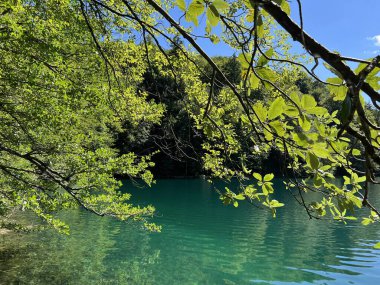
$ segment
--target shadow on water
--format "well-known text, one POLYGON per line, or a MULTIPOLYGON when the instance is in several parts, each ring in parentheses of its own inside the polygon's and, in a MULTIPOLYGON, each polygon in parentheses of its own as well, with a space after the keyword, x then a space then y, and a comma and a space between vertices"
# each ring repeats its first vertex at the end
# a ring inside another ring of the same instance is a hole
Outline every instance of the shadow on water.
MULTIPOLYGON (((159 234, 149 234, 132 225, 119 222, 109 218, 99 218, 79 210, 60 213, 63 219, 71 224, 71 236, 64 236, 48 231, 25 235, 9 234, 0 236, 0 284, 295 284, 378 284, 380 280, 380 253, 371 247, 380 237, 380 229, 378 225, 363 228, 357 221, 346 225, 329 221, 309 220, 306 214, 282 186, 282 181, 276 181, 279 199, 288 205, 279 210, 277 218, 273 219, 270 213, 243 203, 237 208, 223 206, 217 195, 204 180, 161 180, 151 189, 134 189, 129 182, 123 186, 132 191, 135 203, 156 205, 158 215, 154 220, 163 226, 163 232, 159 234)), ((375 203, 380 204, 380 198, 375 203)))

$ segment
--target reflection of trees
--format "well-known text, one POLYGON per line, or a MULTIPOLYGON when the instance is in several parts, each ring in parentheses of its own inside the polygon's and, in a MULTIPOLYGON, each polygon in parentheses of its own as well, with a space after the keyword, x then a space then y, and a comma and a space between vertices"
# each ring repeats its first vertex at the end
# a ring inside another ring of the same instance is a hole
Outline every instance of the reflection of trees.
POLYGON ((0 252, 1 256, 0 263, 0 284, 152 284, 145 282, 140 282, 139 277, 143 280, 149 280, 149 272, 141 270, 145 263, 154 263, 159 256, 159 252, 150 250, 149 245, 149 235, 136 229, 131 230, 131 226, 106 218, 98 218, 79 211, 75 212, 72 211, 63 215, 63 219, 69 219, 72 225, 71 236, 60 235, 55 232, 32 233, 24 236, 11 234, 2 237, 0 252))
MULTIPOLYGON (((188 212, 195 202, 187 197, 188 193, 181 193, 187 199, 181 199, 181 209, 186 209, 187 214, 198 219, 197 224, 193 225, 184 218, 176 228, 182 233, 181 239, 171 246, 173 252, 191 251, 190 253, 186 252, 186 257, 190 256, 196 260, 197 268, 204 268, 203 272, 207 272, 207 268, 218 268, 218 275, 222 279, 240 284, 253 279, 258 280, 293 282, 300 282, 306 280, 323 280, 327 278, 317 273, 326 271, 335 274, 341 273, 346 275, 359 274, 354 270, 337 268, 341 265, 342 258, 355 259, 356 252, 349 249, 360 239, 367 239, 375 234, 376 228, 365 229, 357 223, 352 223, 346 226, 337 222, 310 220, 300 212, 300 208, 288 193, 279 193, 279 200, 286 202, 289 206, 280 210, 277 219, 272 219, 270 213, 242 204, 238 210, 231 208, 221 207, 218 203, 216 194, 212 200, 216 203, 208 203, 195 211, 188 212), (197 248, 190 251, 192 246, 197 248)), ((214 278, 205 274, 203 281, 207 283, 214 278)), ((202 196, 207 196, 207 190, 203 189, 202 196)), ((279 183, 277 189, 281 189, 279 183)), ((312 199, 316 197, 308 197, 312 199)))
MULTIPOLYGON (((325 271, 333 278, 341 273, 345 276, 360 273, 353 267, 342 266, 356 261, 366 248, 357 243, 367 241, 377 235, 380 228, 376 225, 364 228, 357 223, 351 223, 346 226, 337 222, 310 220, 301 212, 299 207, 291 196, 277 184, 278 193, 277 200, 287 203, 287 207, 280 208, 276 220, 266 211, 241 203, 238 209, 223 206, 219 200, 217 194, 208 190, 208 184, 201 180, 167 180, 158 182, 154 189, 145 191, 140 189, 133 196, 144 203, 154 203, 160 215, 155 222, 163 225, 163 232, 159 234, 149 234, 136 228, 112 220, 95 217, 79 211, 63 214, 63 219, 69 219, 73 226, 71 236, 64 236, 49 232, 35 233, 25 236, 14 235, 1 237, 0 244, 6 244, 8 249, 0 248, 0 284, 11 284, 107 284, 251 284, 254 280, 286 282, 293 282, 326 280, 325 271)), ((380 198, 373 197, 379 205, 380 198)))
MULTIPOLYGON (((367 240, 376 235, 379 227, 365 228, 358 223, 352 223, 346 226, 337 222, 310 220, 299 212, 300 208, 288 193, 278 193, 279 201, 285 201, 288 206, 283 208, 276 219, 271 219, 270 215, 255 209, 240 212, 232 217, 231 223, 235 224, 244 223, 245 227, 233 227, 237 231, 232 243, 233 249, 231 256, 234 261, 234 266, 229 268, 231 274, 239 275, 247 281, 252 279, 259 280, 294 282, 300 282, 306 280, 320 280, 325 278, 313 272, 324 271, 354 275, 359 273, 345 269, 338 269, 342 259, 355 260, 357 252, 350 248, 355 247, 358 240, 367 240), (234 244, 240 244, 237 248, 234 244), (334 270, 331 266, 335 266, 334 270)), ((278 189, 282 189, 277 183, 278 189)), ((311 200, 316 197, 309 197, 311 200)), ((311 193, 307 195, 315 195, 311 193)))

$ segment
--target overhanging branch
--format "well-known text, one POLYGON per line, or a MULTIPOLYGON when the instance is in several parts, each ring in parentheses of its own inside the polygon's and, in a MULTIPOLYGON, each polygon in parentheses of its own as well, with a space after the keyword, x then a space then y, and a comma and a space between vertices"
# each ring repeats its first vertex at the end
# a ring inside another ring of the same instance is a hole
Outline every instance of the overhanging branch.
MULTIPOLYGON (((353 84, 360 82, 360 78, 351 70, 349 66, 344 63, 345 58, 329 50, 314 39, 308 34, 297 24, 275 3, 269 0, 257 0, 261 7, 271 15, 292 37, 292 38, 300 43, 313 54, 316 58, 320 57, 322 59, 340 73, 347 82, 353 84)), ((373 89, 368 83, 364 82, 361 87, 361 90, 365 92, 372 100, 374 102, 380 102, 380 94, 373 89)))

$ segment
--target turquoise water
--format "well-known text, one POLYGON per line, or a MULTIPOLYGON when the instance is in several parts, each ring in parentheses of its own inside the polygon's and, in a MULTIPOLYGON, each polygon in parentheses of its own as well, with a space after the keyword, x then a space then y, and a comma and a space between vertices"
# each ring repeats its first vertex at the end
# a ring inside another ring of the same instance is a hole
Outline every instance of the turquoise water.
MULTIPOLYGON (((131 224, 127 224, 108 218, 100 218, 79 210, 62 213, 62 218, 71 224, 71 236, 65 236, 49 231, 24 235, 13 234, 0 236, 0 284, 172 284, 376 284, 380 284, 380 252, 371 248, 380 237, 380 225, 363 228, 356 222, 345 225, 336 222, 309 220, 304 212, 292 198, 280 189, 278 199, 285 202, 287 206, 279 210, 277 219, 273 219, 269 213, 244 203, 237 208, 223 206, 216 195, 204 180, 161 180, 151 189, 133 189, 134 200, 144 204, 155 204, 158 214, 156 221, 164 227, 162 233, 148 233, 131 224)), ((380 205, 380 194, 379 199, 375 199, 375 204, 380 205)), ((277 190, 282 184, 277 180, 277 190)))

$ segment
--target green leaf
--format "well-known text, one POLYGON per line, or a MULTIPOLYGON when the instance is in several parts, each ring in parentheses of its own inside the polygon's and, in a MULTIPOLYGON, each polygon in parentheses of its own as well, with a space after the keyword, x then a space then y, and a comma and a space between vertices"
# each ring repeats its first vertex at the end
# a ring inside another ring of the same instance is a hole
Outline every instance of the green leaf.
POLYGON ((204 2, 200 0, 194 0, 189 6, 186 15, 187 20, 188 20, 192 22, 197 26, 198 24, 198 17, 204 13, 205 5, 204 7, 204 2))
POLYGON ((266 121, 268 112, 267 111, 265 107, 266 106, 263 106, 262 102, 258 102, 254 104, 253 108, 254 110, 261 122, 265 122, 266 121))
POLYGON ((345 216, 344 219, 347 220, 357 220, 357 218, 352 216, 345 216))
POLYGON ((281 4, 281 7, 284 12, 288 15, 290 15, 290 6, 288 2, 284 0, 283 0, 281 4))
POLYGON ((319 167, 319 160, 317 156, 313 153, 309 151, 308 153, 307 151, 306 160, 307 163, 312 169, 317 170, 319 167))
POLYGON ((301 114, 298 119, 300 127, 306 132, 310 130, 311 126, 311 123, 308 117, 309 116, 307 116, 303 114, 301 114))
POLYGON ((294 140, 299 146, 304 147, 308 146, 309 144, 309 142, 307 136, 303 133, 293 133, 293 138, 294 140))
POLYGON ((240 195, 236 195, 234 198, 238 200, 245 200, 245 198, 243 194, 238 194, 240 195))
POLYGON ((273 199, 270 203, 270 206, 276 208, 285 206, 283 205, 285 204, 278 202, 280 201, 274 200, 273 199))
POLYGON ((309 95, 303 95, 301 99, 301 105, 305 110, 312 109, 317 106, 317 102, 315 100, 313 96, 309 95))
POLYGON ((246 55, 248 54, 241 53, 237 58, 241 65, 243 70, 245 70, 249 68, 252 57, 251 55, 246 55))
POLYGON ((193 22, 195 26, 198 26, 199 25, 198 21, 198 17, 192 14, 186 13, 186 16, 185 14, 186 21, 191 22, 193 22))
POLYGON ((272 180, 274 178, 274 174, 270 173, 272 174, 267 174, 265 175, 263 180, 264 182, 268 182, 272 180))
POLYGON ((195 0, 191 2, 188 9, 188 13, 197 16, 199 16, 204 13, 205 6, 203 1, 201 0, 195 0))
POLYGON ((223 0, 214 0, 211 5, 215 7, 219 12, 223 12, 227 10, 229 8, 229 4, 223 0))
POLYGON ((358 208, 362 208, 362 201, 361 199, 350 192, 347 192, 346 195, 347 199, 358 208))
POLYGON ((312 152, 318 157, 323 158, 327 158, 330 154, 330 152, 328 148, 327 148, 325 143, 314 143, 312 146, 312 152))
POLYGON ((375 244, 374 247, 376 249, 380 249, 380 242, 379 242, 375 244))
POLYGON ((366 82, 370 84, 375 90, 379 90, 380 88, 380 77, 378 76, 369 76, 366 78, 366 82))
POLYGON ((244 0, 245 3, 247 7, 253 9, 255 6, 255 0, 244 0))
POLYGON ((288 15, 290 15, 290 7, 289 3, 285 0, 272 0, 279 5, 284 12, 288 15))
POLYGON ((207 18, 206 22, 206 26, 205 29, 206 35, 207 35, 211 34, 212 28, 212 26, 209 20, 207 18))
POLYGON ((209 38, 213 44, 216 44, 220 42, 220 41, 219 37, 215 35, 211 35, 209 38))
POLYGON ((315 175, 314 180, 313 182, 316 187, 318 187, 322 186, 323 182, 323 178, 319 175, 315 175))
POLYGON ((286 105, 284 112, 287 115, 291 117, 295 117, 299 115, 299 111, 296 107, 292 106, 286 105))
POLYGON ((257 26, 257 34, 258 38, 262 38, 264 35, 264 26, 263 21, 261 13, 258 17, 257 24, 256 22, 257 26))
POLYGON ((289 3, 285 0, 274 0, 274 2, 278 4, 284 12, 288 15, 290 15, 290 7, 289 3))
POLYGON ((250 76, 249 81, 249 85, 251 89, 258 89, 260 85, 260 79, 253 73, 251 73, 250 76))
MULTIPOLYGON (((367 76, 365 82, 371 85, 371 87, 375 89, 376 90, 380 90, 380 77, 376 75, 380 72, 380 68, 379 67, 375 67, 367 76)), ((361 63, 355 71, 356 74, 359 74, 363 69, 367 67, 368 64, 362 63, 361 63)), ((372 57, 371 59, 368 59, 369 62, 373 61, 372 57)))
POLYGON ((374 220, 367 218, 363 218, 362 222, 360 223, 365 226, 366 226, 374 222, 372 221, 374 220))
POLYGON ((264 183, 262 187, 263 193, 263 194, 267 195, 274 192, 274 190, 271 183, 264 183))
POLYGON ((271 120, 276 118, 282 114, 283 112, 283 108, 285 104, 284 99, 281 97, 279 97, 275 99, 271 105, 268 112, 268 119, 271 120))
POLYGON ((279 120, 275 120, 277 121, 273 121, 268 124, 273 128, 274 128, 274 129, 279 136, 284 136, 286 134, 286 130, 284 128, 282 124, 279 120))
POLYGON ((185 12, 186 10, 186 5, 185 0, 176 0, 177 6, 181 11, 185 12))
MULTIPOLYGON (((356 74, 358 74, 369 64, 364 63, 360 63, 356 69, 354 70, 356 74)), ((368 61, 370 61, 373 59, 368 59, 368 61)))
POLYGON ((266 129, 264 129, 264 135, 266 140, 268 141, 272 141, 273 139, 273 134, 266 129))
POLYGON ((311 114, 313 114, 317 116, 322 116, 328 113, 328 110, 326 108, 322 107, 314 107, 314 108, 307 111, 311 114))
POLYGON ((351 183, 351 179, 349 177, 345 176, 343 176, 344 180, 344 185, 352 184, 351 183))
POLYGON ((247 22, 251 23, 254 22, 254 10, 252 9, 250 9, 247 14, 246 17, 247 22))
POLYGON ((262 176, 258 173, 253 173, 253 177, 259 181, 262 181, 262 176))
POLYGON ((218 11, 215 7, 214 5, 210 5, 207 9, 206 13, 207 19, 210 22, 211 26, 215 26, 218 25, 220 15, 219 15, 218 11))
POLYGON ((257 66, 262 67, 266 65, 269 61, 270 60, 267 58, 271 58, 273 54, 274 51, 273 48, 268 49, 265 53, 265 57, 264 55, 261 55, 261 56, 257 62, 257 66))
POLYGON ((330 169, 331 169, 331 165, 325 165, 319 168, 323 171, 326 171, 330 169))
POLYGON ((352 104, 351 99, 349 95, 348 94, 343 102, 339 115, 340 115, 340 119, 342 123, 346 123, 348 120, 350 116, 352 109, 352 104))
POLYGON ((294 101, 297 106, 301 106, 301 102, 298 92, 294 91, 296 92, 291 92, 290 94, 290 98, 294 101))
POLYGON ((356 178, 356 182, 359 183, 366 181, 366 176, 364 176, 356 178))
POLYGON ((339 86, 327 85, 328 88, 330 92, 333 96, 334 101, 343 101, 346 96, 348 88, 344 85, 342 85, 343 83, 342 79, 338 78, 328 78, 326 81, 326 82, 337 85, 341 85, 339 86))
POLYGON ((261 68, 256 68, 255 71, 257 72, 258 76, 265 80, 267 80, 273 83, 276 81, 277 77, 276 73, 272 69, 265 67, 261 68))

